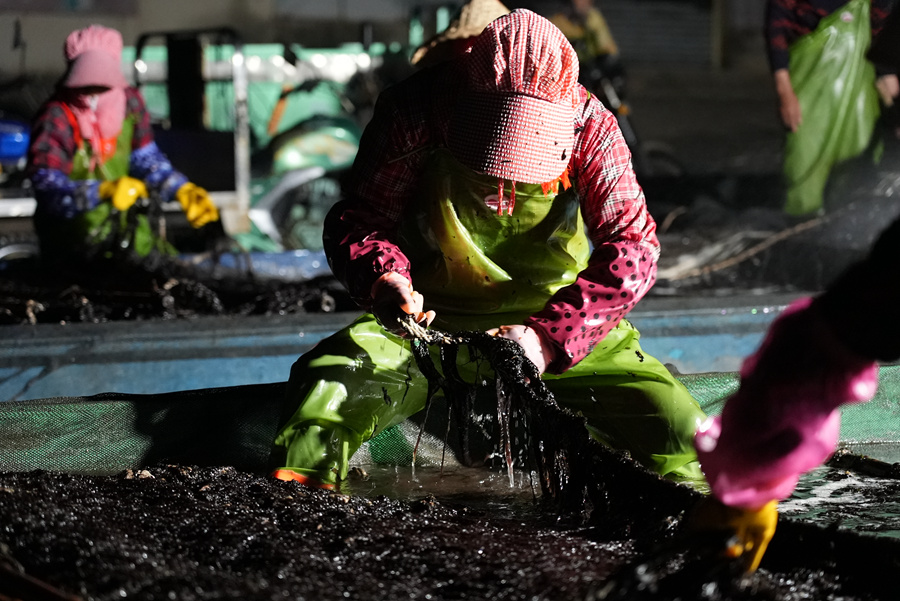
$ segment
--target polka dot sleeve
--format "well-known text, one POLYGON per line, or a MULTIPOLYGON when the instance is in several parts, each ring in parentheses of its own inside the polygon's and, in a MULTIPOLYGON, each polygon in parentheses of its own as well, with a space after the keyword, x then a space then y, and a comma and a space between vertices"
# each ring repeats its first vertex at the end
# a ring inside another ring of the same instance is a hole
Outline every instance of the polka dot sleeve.
POLYGON ((524 324, 537 330, 545 342, 550 344, 554 351, 554 359, 547 367, 547 373, 560 374, 572 367, 592 352, 654 283, 656 268, 655 256, 639 245, 630 243, 610 243, 599 248, 593 253, 589 267, 581 272, 575 282, 557 292, 540 312, 527 319, 524 324))
POLYGON ((643 191, 636 179, 631 163, 631 154, 612 114, 591 96, 584 103, 571 168, 587 230, 594 248, 587 268, 580 273, 574 283, 559 290, 540 311, 524 322, 538 331, 556 353, 546 371, 556 374, 563 373, 588 355, 648 291, 655 281, 659 244, 655 233, 656 225, 647 209, 643 191))

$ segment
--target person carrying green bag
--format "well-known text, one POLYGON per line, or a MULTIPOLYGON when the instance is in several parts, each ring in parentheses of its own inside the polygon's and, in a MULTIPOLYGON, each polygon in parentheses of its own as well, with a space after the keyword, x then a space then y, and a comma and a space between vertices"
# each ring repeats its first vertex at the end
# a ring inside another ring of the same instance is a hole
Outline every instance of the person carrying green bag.
POLYGON ((861 155, 874 143, 873 136, 880 113, 879 94, 888 102, 898 94, 897 75, 887 69, 876 76, 876 67, 866 59, 866 53, 874 36, 878 35, 890 10, 892 0, 768 0, 766 30, 769 63, 773 73, 781 118, 787 131, 784 152, 784 172, 786 188, 785 212, 793 217, 815 214, 823 209, 825 188, 832 170, 838 164, 861 155))
MULTIPOLYGON (((335 487, 348 473, 348 462, 363 442, 424 409, 429 385, 417 366, 396 318, 406 316, 448 332, 480 331, 519 342, 559 404, 586 417, 590 435, 613 448, 626 449, 646 467, 673 478, 702 479, 692 442, 694 431, 706 416, 689 393, 660 362, 641 349, 638 331, 624 318, 654 283, 659 249, 656 228, 631 165, 631 156, 614 116, 578 83, 578 61, 573 48, 552 22, 521 8, 496 19, 475 39, 471 51, 422 71, 383 92, 363 138, 343 200, 331 210, 325 224, 324 247, 332 269, 365 312, 350 325, 320 342, 293 365, 287 388, 286 411, 273 445, 273 476, 321 487, 335 487)), ((467 382, 490 381, 492 368, 460 348, 457 367, 467 382)))

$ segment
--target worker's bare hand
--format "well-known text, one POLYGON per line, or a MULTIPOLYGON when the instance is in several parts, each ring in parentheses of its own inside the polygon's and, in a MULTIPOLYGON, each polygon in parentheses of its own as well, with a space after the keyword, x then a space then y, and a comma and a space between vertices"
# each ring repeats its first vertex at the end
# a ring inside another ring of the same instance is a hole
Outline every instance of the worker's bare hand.
POLYGON ((802 123, 802 112, 798 98, 793 93, 780 99, 780 114, 785 127, 792 132, 796 132, 802 123))
POLYGON ((876 85, 883 104, 888 107, 892 106, 900 94, 900 81, 896 74, 888 74, 880 77, 876 80, 876 85))
POLYGON ((789 131, 796 132, 802 122, 802 112, 800 104, 792 85, 788 69, 780 69, 775 72, 775 82, 776 90, 779 101, 779 109, 782 122, 789 131))
POLYGON ((542 340, 535 330, 525 325, 505 325, 486 331, 489 335, 508 339, 517 342, 523 349, 526 356, 537 368, 539 373, 543 374, 551 358, 551 352, 544 345, 542 340))
POLYGON ((372 312, 380 324, 387 330, 402 336, 405 332, 399 324, 399 320, 405 319, 411 315, 414 321, 420 325, 427 327, 433 320, 435 316, 435 311, 424 311, 424 297, 414 290, 409 279, 395 272, 391 272, 381 276, 373 285, 372 290, 373 303, 372 312))

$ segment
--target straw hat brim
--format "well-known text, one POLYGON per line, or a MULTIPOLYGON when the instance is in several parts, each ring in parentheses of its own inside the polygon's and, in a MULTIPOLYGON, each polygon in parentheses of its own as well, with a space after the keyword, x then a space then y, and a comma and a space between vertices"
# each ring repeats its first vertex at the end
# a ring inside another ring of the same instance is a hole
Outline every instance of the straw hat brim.
POLYGON ((459 14, 448 26, 445 30, 433 36, 416 49, 411 59, 412 64, 419 64, 439 62, 452 56, 450 41, 470 38, 479 35, 489 23, 503 15, 507 14, 511 11, 498 0, 469 0, 461 9, 459 14), (425 56, 430 55, 427 62, 425 56))

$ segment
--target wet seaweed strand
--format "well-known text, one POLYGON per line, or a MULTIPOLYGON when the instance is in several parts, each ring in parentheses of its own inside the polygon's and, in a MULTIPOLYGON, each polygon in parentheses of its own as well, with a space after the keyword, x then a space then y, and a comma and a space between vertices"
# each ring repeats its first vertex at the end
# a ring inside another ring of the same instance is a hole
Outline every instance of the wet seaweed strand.
MULTIPOLYGON (((488 360, 495 371, 496 385, 503 393, 498 396, 498 412, 509 417, 500 436, 507 462, 511 456, 509 431, 514 419, 521 418, 528 434, 531 459, 540 475, 542 493, 561 517, 588 525, 596 538, 641 541, 644 550, 638 559, 609 582, 596 599, 682 599, 688 582, 716 582, 721 599, 757 598, 755 593, 744 589, 741 563, 718 553, 725 548, 719 538, 706 539, 683 528, 685 518, 703 497, 694 489, 671 482, 646 469, 623 453, 611 450, 590 438, 583 419, 557 404, 536 369, 516 342, 479 332, 446 333, 414 327, 409 329, 416 364, 429 381, 429 397, 442 390, 462 431, 470 425, 471 405, 477 385, 464 382, 457 372, 455 360, 460 344, 488 360), (441 371, 434 365, 428 346, 440 344, 441 371)), ((900 564, 900 548, 897 541, 783 518, 762 565, 776 573, 801 567, 832 573, 837 569, 852 589, 873 593, 872 598, 894 598, 896 569, 900 564)))
POLYGON ((680 514, 699 499, 698 493, 663 479, 633 461, 627 453, 614 451, 592 439, 588 432, 585 419, 558 405, 536 368, 516 342, 477 331, 468 331, 450 334, 404 322, 417 366, 429 382, 427 408, 438 391, 444 394, 462 437, 471 425, 472 409, 479 384, 468 383, 459 374, 456 362, 459 346, 467 346, 472 357, 479 356, 488 361, 495 374, 494 386, 501 392, 498 396, 498 421, 501 425, 500 438, 508 468, 512 459, 510 430, 516 423, 527 433, 527 455, 539 477, 542 495, 562 516, 598 527, 618 529, 621 535, 636 529, 671 527, 671 516, 680 514), (440 370, 434 363, 429 347, 439 345, 440 370), (609 521, 610 513, 620 519, 609 521))

